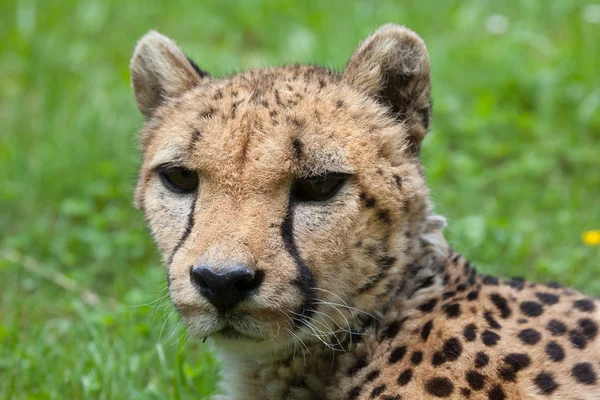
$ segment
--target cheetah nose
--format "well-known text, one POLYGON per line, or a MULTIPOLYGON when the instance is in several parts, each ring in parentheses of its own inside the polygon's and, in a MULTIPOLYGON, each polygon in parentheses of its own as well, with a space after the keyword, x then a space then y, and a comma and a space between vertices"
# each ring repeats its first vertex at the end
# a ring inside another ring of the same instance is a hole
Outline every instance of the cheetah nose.
POLYGON ((214 271, 206 265, 197 265, 190 269, 190 278, 193 284, 205 298, 213 304, 221 314, 233 308, 237 304, 248 297, 255 292, 262 282, 264 275, 263 271, 254 271, 243 265, 239 265, 220 271, 214 271))

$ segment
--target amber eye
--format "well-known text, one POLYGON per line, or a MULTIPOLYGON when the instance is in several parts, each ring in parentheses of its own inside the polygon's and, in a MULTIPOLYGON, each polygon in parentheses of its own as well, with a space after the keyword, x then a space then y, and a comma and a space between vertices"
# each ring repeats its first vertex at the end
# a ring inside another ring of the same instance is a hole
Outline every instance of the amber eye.
POLYGON ((166 167, 159 167, 158 172, 162 182, 171 191, 179 193, 187 193, 195 191, 197 189, 199 181, 198 175, 196 172, 180 167, 164 166, 166 167))
POLYGON ((325 175, 298 179, 295 183, 292 190, 295 200, 303 202, 314 201, 324 201, 329 199, 337 193, 349 176, 348 174, 338 173, 331 173, 325 175))

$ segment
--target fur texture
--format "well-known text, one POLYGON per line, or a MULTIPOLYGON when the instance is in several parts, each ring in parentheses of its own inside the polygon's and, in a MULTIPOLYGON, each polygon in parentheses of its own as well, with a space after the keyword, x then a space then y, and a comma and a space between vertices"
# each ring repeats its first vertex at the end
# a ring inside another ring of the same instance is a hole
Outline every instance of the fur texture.
POLYGON ((147 120, 139 136, 143 155, 134 204, 143 211, 168 268, 170 297, 194 338, 210 337, 224 361, 223 389, 231 399, 366 399, 467 398, 476 399, 557 398, 600 399, 600 342, 598 338, 599 302, 567 289, 530 283, 517 279, 502 280, 477 274, 468 262, 448 247, 443 235, 445 220, 433 213, 418 154, 430 120, 430 73, 428 53, 423 41, 412 31, 392 24, 382 27, 357 47, 342 74, 319 67, 298 65, 249 71, 223 78, 211 78, 188 59, 171 40, 153 31, 140 40, 131 63, 133 87, 139 108, 147 120), (229 311, 219 313, 190 280, 191 269, 199 264, 221 274, 240 264, 264 277, 256 291, 229 311), (293 194, 298 181, 332 175, 348 177, 334 196, 324 201, 302 201, 293 194), (159 175, 166 164, 198 175, 197 189, 184 193, 169 190, 159 175))

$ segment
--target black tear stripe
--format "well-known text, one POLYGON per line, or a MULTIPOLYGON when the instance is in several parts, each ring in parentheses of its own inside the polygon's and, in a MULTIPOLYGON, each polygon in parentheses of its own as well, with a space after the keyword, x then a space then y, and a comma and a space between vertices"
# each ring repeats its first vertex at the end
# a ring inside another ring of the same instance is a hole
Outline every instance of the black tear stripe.
POLYGON ((298 270, 298 276, 293 283, 298 287, 302 294, 303 298, 303 303, 299 315, 294 315, 292 319, 294 324, 293 329, 295 329, 304 322, 308 321, 314 312, 316 307, 315 289, 316 283, 313 273, 300 255, 294 239, 293 230, 293 207, 292 198, 290 198, 287 211, 281 226, 281 232, 284 245, 286 249, 295 262, 298 270))
POLYGON ((190 234, 194 224, 194 220, 195 208, 197 202, 199 189, 196 189, 192 202, 192 206, 187 219, 188 219, 187 224, 185 230, 183 234, 176 245, 174 249, 169 257, 167 265, 170 266, 175 256, 182 245, 190 234))

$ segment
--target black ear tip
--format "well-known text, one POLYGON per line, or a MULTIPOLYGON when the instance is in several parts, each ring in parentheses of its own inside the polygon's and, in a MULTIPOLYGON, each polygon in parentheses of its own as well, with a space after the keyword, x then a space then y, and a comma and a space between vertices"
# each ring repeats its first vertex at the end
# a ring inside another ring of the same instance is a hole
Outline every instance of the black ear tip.
POLYGON ((200 69, 199 67, 190 57, 186 56, 186 57, 188 61, 192 67, 197 73, 201 78, 209 77, 210 75, 206 72, 200 69))

